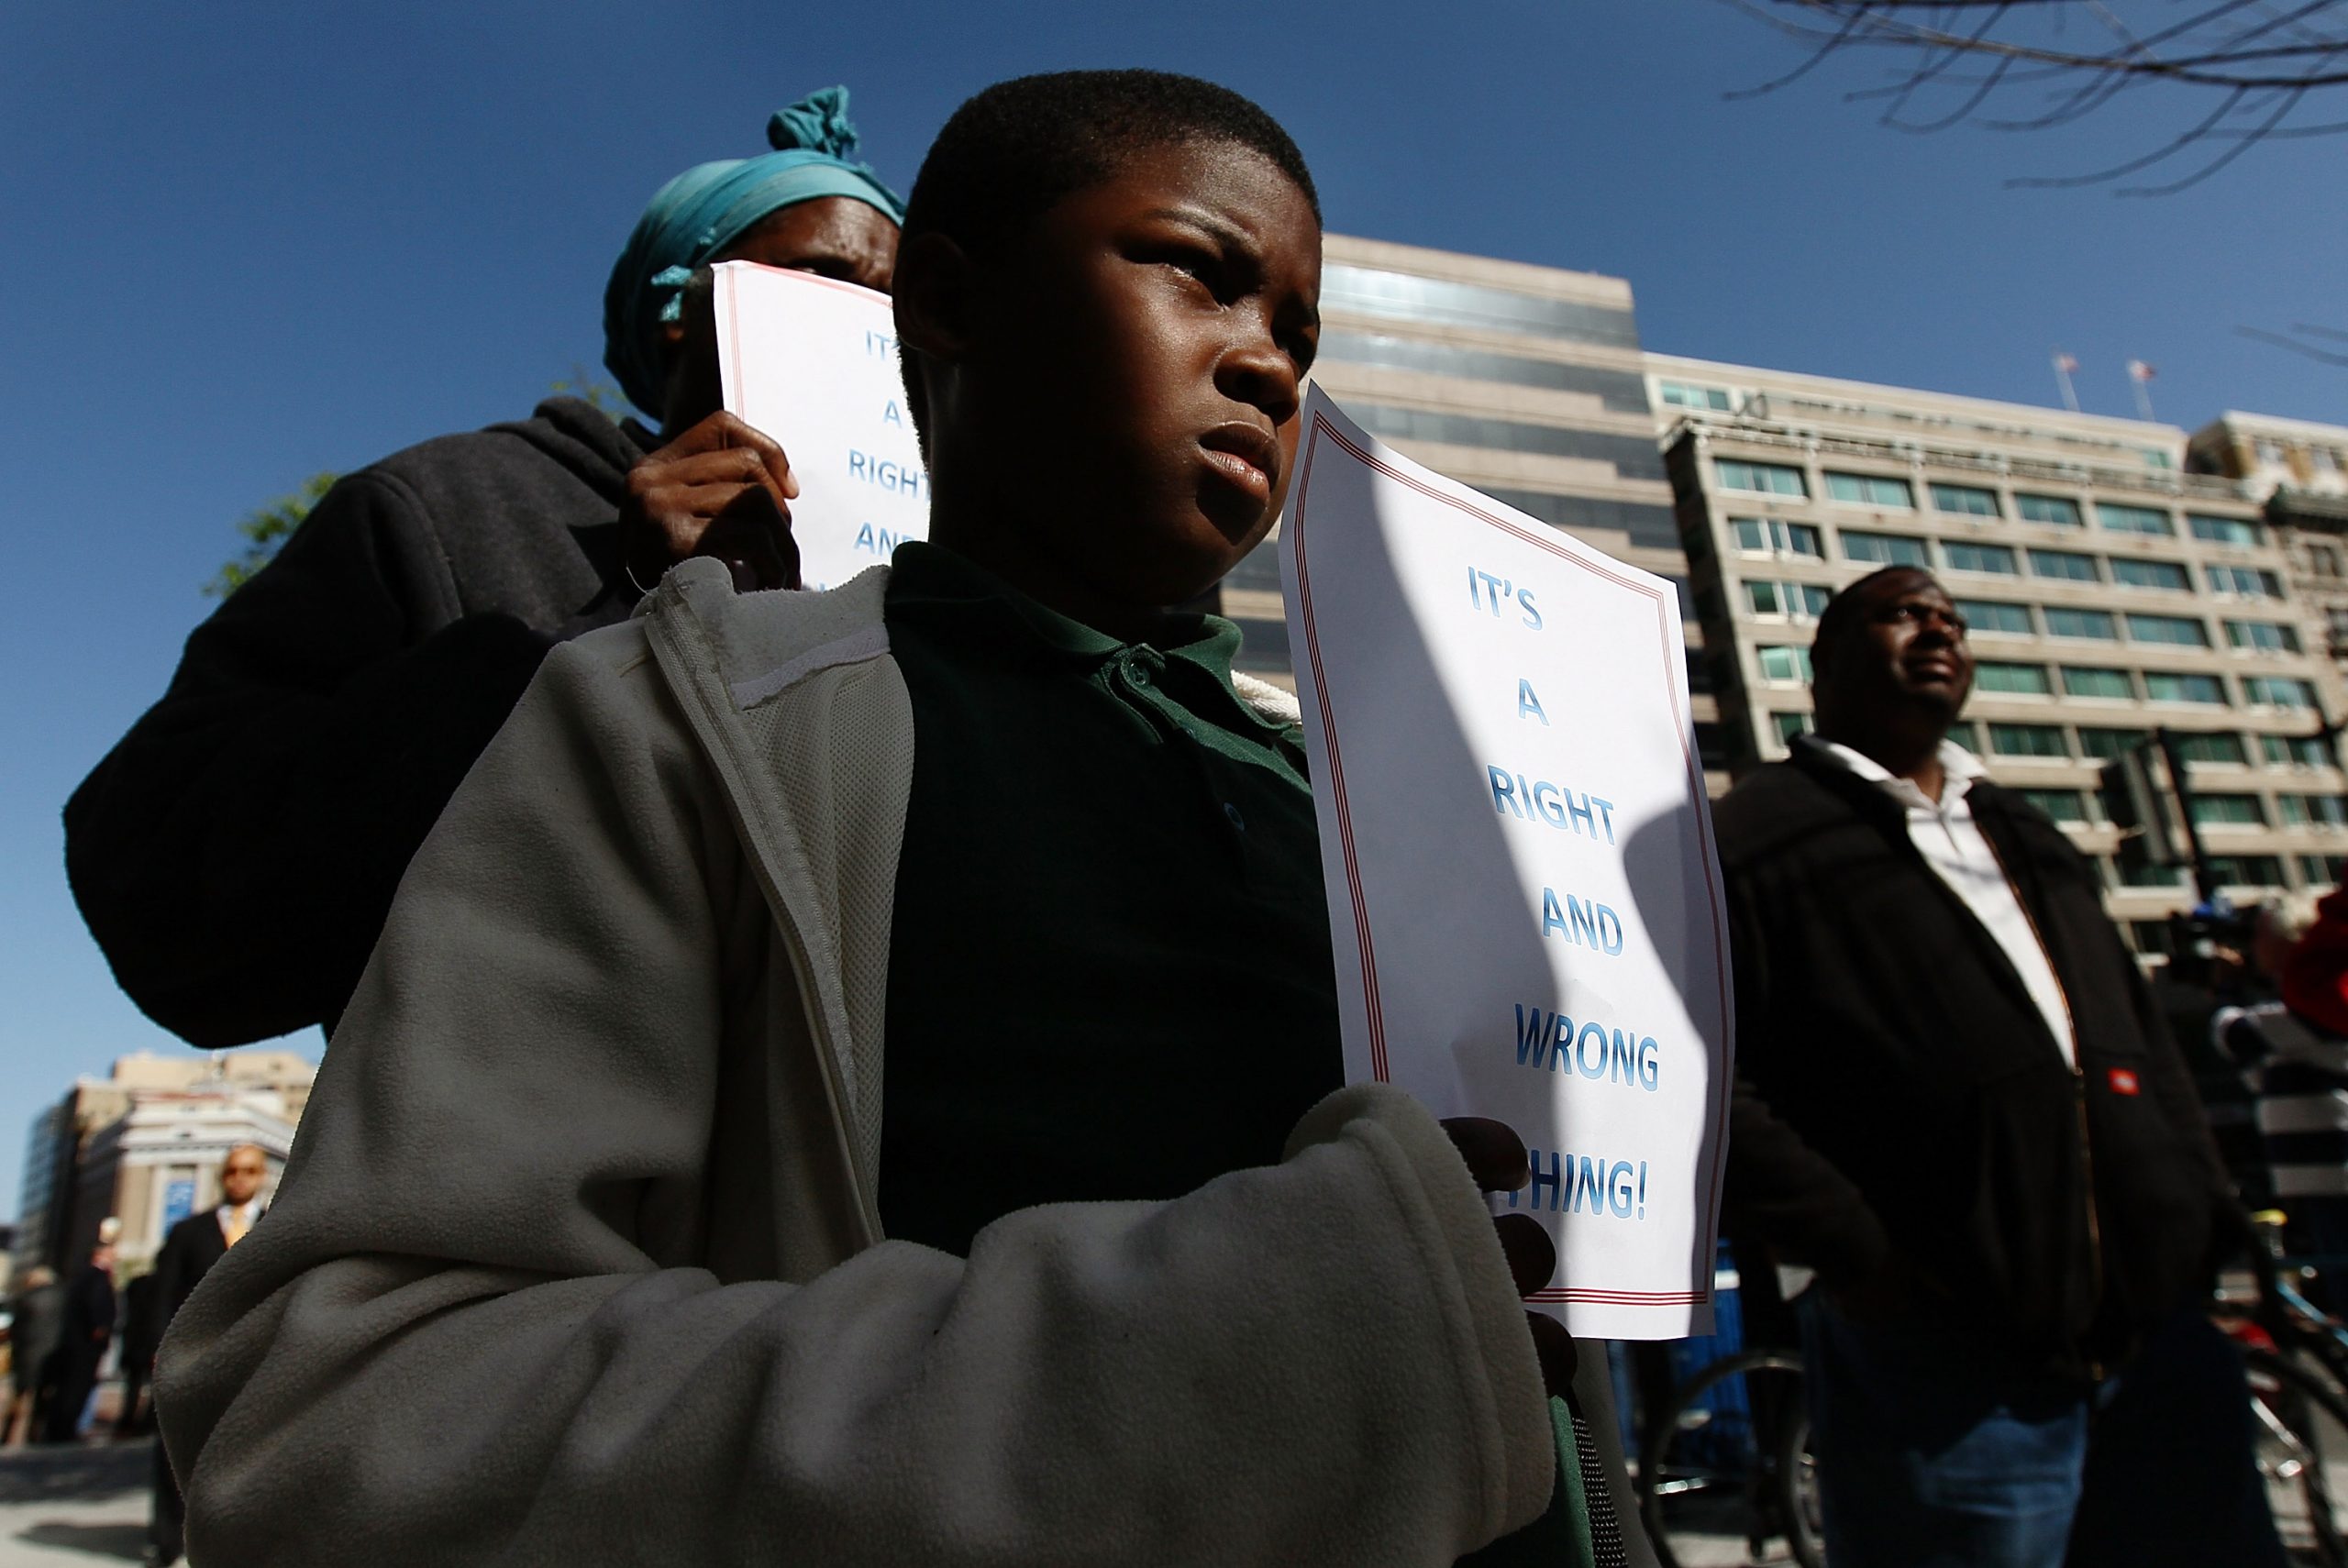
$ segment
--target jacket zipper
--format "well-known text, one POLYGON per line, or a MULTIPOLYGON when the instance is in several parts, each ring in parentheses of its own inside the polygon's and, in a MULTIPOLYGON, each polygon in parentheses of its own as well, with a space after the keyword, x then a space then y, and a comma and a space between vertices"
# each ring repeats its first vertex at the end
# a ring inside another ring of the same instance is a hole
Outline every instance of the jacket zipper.
MULTIPOLYGON (((824 998, 800 928, 800 913, 781 890, 773 874, 765 834, 751 820, 745 803, 749 798, 728 730, 713 698, 679 648, 673 662, 662 661, 659 667, 672 691, 680 689, 681 673, 688 719, 699 733, 704 752, 722 777, 729 812, 743 840, 747 858, 772 912, 805 1004, 805 1016, 829 1100, 834 1132, 855 1214, 858 1247, 869 1247, 882 1238, 877 1207, 866 1187, 855 1152, 854 1112, 838 1047, 832 1035, 824 998)), ((678 610, 692 614, 705 645, 709 640, 681 588, 664 583, 660 591, 674 591, 678 610)), ((647 630, 658 654, 674 631, 652 615, 647 630)))
MULTIPOLYGON (((1976 828, 1990 853, 2046 960, 2063 1003, 2066 1027, 2071 1037, 2070 1066, 2083 1180, 2082 1197, 2089 1251, 2090 1280, 2090 1320, 2100 1306, 2104 1275, 2099 1219, 2096 1198, 2092 1143, 2088 1114, 2086 1074, 2079 1061, 2080 1043, 2075 1019, 2059 973, 2054 973, 2051 947, 2047 944, 2034 915, 1991 835, 1975 819, 1976 828)), ((2090 1375, 2099 1383, 2103 1375, 2100 1365, 2089 1362, 2090 1375)))

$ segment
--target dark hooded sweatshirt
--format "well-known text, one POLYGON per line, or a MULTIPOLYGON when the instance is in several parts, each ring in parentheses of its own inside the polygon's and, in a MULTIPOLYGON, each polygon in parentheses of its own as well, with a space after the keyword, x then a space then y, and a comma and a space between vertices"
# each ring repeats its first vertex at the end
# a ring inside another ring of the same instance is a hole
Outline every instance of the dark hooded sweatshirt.
POLYGON ((529 420, 423 442, 340 480, 269 564, 192 634, 170 688, 76 790, 65 808, 67 868, 74 897, 122 987, 150 1016, 199 1047, 222 1048, 335 1021, 356 985, 407 862, 555 643, 625 617, 636 598, 617 571, 616 515, 626 475, 651 438, 574 399, 544 402, 529 420))

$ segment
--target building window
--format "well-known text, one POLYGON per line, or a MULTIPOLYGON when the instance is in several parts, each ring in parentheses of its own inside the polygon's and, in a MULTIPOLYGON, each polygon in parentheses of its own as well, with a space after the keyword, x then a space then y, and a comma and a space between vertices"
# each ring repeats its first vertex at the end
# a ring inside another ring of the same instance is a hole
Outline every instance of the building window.
POLYGON ((2145 671, 2143 677, 2147 699, 2151 701, 2226 705, 2227 700, 2222 680, 2217 676, 2172 672, 2145 671))
POLYGON ((2076 527, 2083 525, 2077 503, 2066 498, 2019 492, 2014 497, 2017 513, 2022 520, 2060 526, 2076 527))
POLYGON ((1754 491, 1794 497, 1808 497, 1805 477, 1800 469, 1782 465, 1716 458, 1715 469, 1719 485, 1725 490, 1754 491))
POLYGON ((2181 760, 2192 763, 2243 766, 2247 764, 2247 752, 2241 736, 2231 731, 2173 734, 2173 743, 2181 760))
POLYGON ((2028 551, 2032 572, 2039 577, 2054 580, 2090 582, 2099 581, 2094 557, 2072 552, 2033 548, 2028 551))
POLYGON ((2118 668, 2063 666, 2061 672, 2066 694, 2074 697, 2101 699, 2132 700, 2135 694, 2128 671, 2118 668))
POLYGON ((1806 712, 1778 712, 1772 715, 1774 730, 1780 744, 1789 745, 1797 735, 1811 733, 1813 726, 1812 716, 1806 712))
POLYGON ((2192 797, 2193 821, 2200 826, 2262 826, 2265 822, 2259 797, 2254 794, 2198 791, 2192 797))
POLYGON ((2096 502, 2096 512, 2100 527, 2108 531, 2171 537, 2176 532, 2170 513, 2161 510, 2108 502, 2096 502))
POLYGON ((2210 873, 2217 882, 2224 886, 2281 889, 2285 886, 2280 858, 2274 856, 2212 856, 2209 862, 2210 873))
POLYGON ((2174 956, 2174 937, 2166 920, 2133 920, 2126 922, 2132 945, 2139 955, 2174 956))
POLYGON ((2028 635, 2032 630, 2029 608, 2022 604, 2003 602, 1959 599, 1955 602, 1972 634, 1995 634, 2028 635))
POLYGON ((2328 579, 2339 579, 2342 575, 2342 558, 2338 548, 2328 545, 2309 545, 2307 548, 2309 568, 2312 575, 2328 579))
POLYGON ((2223 623, 2229 644, 2236 649, 2296 653, 2300 651, 2300 640, 2295 628, 2285 624, 2229 620, 2223 623))
POLYGON ((2190 592, 2190 577, 2183 566, 2171 562, 2117 558, 2110 562, 2113 580, 2117 585, 2181 592, 2190 592))
POLYGON ((2067 759, 2069 754, 2063 729, 2054 725, 2012 723, 1992 722, 1988 726, 1990 747, 1994 754, 2005 756, 2067 759))
POLYGON ((1667 381, 1659 383, 1659 394, 1662 402, 1670 405, 1694 409, 1727 412, 1733 407, 1729 393, 1723 389, 1700 387, 1667 381))
POLYGON ((2115 619, 2109 612, 2062 608, 2048 606, 2042 609, 2048 635, 2087 640, 2118 641, 2119 634, 2115 619))
POLYGON ((2282 825, 2335 828, 2348 826, 2348 799, 2338 795, 2308 795, 2284 794, 2277 797, 2277 813, 2282 825))
POLYGON ((2187 522, 2194 537, 2209 542, 2246 547, 2256 547, 2262 541, 2257 523, 2249 520, 2188 513, 2187 522))
POLYGON ((2212 565, 2205 567, 2205 574, 2210 591, 2216 594, 2244 597, 2282 598, 2281 587, 2276 574, 2269 570, 2242 567, 2212 565))
POLYGON ((2251 704, 2296 709, 2312 709, 2317 705, 2312 686, 2305 680, 2290 677, 2248 676, 2243 679, 2245 698, 2251 704))
POLYGON ((2315 855, 2303 855, 2297 857, 2301 878, 2310 887, 2338 886, 2341 882, 2343 857, 2315 855))
POLYGON ((2333 645, 2335 654, 2348 647, 2348 607, 2335 605, 2327 608, 2325 613, 2328 636, 2333 645))
POLYGON ((1760 667, 1765 679, 1773 683, 1809 683, 1812 677, 1809 650, 1804 647, 1783 646, 1762 646, 1757 650, 1760 667))
POLYGON ((1751 580, 1744 584, 1749 607, 1756 616, 1784 617, 1800 620, 1814 620, 1823 609, 1831 595, 1828 590, 1820 585, 1751 580))
POLYGON ((2265 761, 2272 766, 2291 766, 2313 768, 2329 767, 2335 764, 2326 742, 2316 737, 2265 734, 2260 737, 2262 751, 2265 761))
POLYGON ((1933 508, 1941 512, 1980 517, 1995 518, 2003 515, 1995 491, 1978 487, 1933 482, 1928 486, 1933 508))
POLYGON ((1946 738, 1967 752, 1977 756, 1982 753, 1977 727, 1971 721, 1954 723, 1949 728, 1946 738))
POLYGON ((1854 561, 1930 569, 1930 558, 1927 545, 1922 539, 1901 536, 1855 532, 1845 529, 1840 536, 1844 557, 1854 561))
POLYGON ((1844 472, 1828 471, 1823 474, 1829 499, 1837 502, 1912 511, 1913 497, 1911 486, 1903 480, 1844 472))
POLYGON ((2047 668, 2043 665, 1993 661, 1977 661, 1975 668, 1976 690, 2005 694, 2052 695, 2052 686, 2047 668))
POLYGON ((1732 527, 1740 551, 1746 554, 1802 556, 1813 558, 1822 557, 1822 532, 1813 525, 1774 519, 1733 519, 1732 527))
POLYGON ((2136 613, 2128 613, 2125 618, 2128 634, 2132 640, 2143 643, 2207 647, 2210 646, 2206 625, 2198 618, 2136 613))
POLYGON ((1949 569, 1999 575, 2019 575, 2019 566, 2014 552, 2006 547, 1944 540, 1942 547, 1949 569))
POLYGON ((2082 793, 2075 790, 2049 789, 2026 789, 2020 791, 2027 801, 2049 819, 2059 823, 2083 823, 2088 821, 2082 793))
POLYGON ((2082 725, 2077 730, 2082 756, 2091 760, 2103 761, 2112 760, 2143 744, 2150 738, 2148 731, 2137 728, 2098 727, 2082 725))

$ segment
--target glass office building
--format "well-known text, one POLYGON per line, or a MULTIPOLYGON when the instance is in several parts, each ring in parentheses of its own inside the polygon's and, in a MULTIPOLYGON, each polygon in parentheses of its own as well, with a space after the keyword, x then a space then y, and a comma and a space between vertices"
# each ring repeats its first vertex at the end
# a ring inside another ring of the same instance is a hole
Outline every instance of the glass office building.
MULTIPOLYGON (((1321 296, 1324 329, 1315 380, 1360 425, 1405 454, 1625 561, 1684 581, 1686 569, 1659 451, 1629 284, 1617 278, 1330 235, 1321 296)), ((1285 684, 1291 683, 1276 542, 1269 539, 1224 581, 1221 611, 1241 624, 1246 640, 1241 667, 1285 684)), ((1711 739, 1715 712, 1700 690, 1696 705, 1700 734, 1711 739)))

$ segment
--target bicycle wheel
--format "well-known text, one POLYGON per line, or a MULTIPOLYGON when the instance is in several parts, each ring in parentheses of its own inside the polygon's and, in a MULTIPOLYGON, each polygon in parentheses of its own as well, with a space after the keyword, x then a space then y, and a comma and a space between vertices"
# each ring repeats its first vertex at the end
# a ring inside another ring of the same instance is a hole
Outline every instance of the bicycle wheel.
POLYGON ((1778 1490, 1778 1505, 1792 1559, 1802 1568, 1824 1568, 1822 1510, 1815 1460, 1809 1448, 1810 1424, 1807 1409, 1798 1399, 1779 1425, 1779 1444, 1773 1479, 1778 1490))
MULTIPOLYGON (((1799 1540, 1803 1526, 1785 1516, 1786 1491, 1777 1474, 1789 1423, 1803 1426, 1800 1358, 1782 1352, 1755 1351, 1713 1363, 1678 1389, 1672 1407, 1648 1423, 1637 1477, 1643 1517, 1662 1568, 1680 1568, 1683 1548, 1700 1540, 1744 1540, 1752 1562, 1765 1562, 1772 1541, 1799 1540)), ((1792 1544, 1773 1560, 1819 1568, 1820 1560, 1792 1544)))
POLYGON ((2277 1529, 2294 1562, 2331 1568, 2348 1568, 2348 1542, 2342 1535, 2342 1513, 2334 1500, 2325 1461, 2348 1459, 2348 1406, 2329 1381, 2274 1352, 2255 1348, 2245 1353, 2244 1364, 2257 1425, 2256 1463, 2265 1483, 2277 1529))

